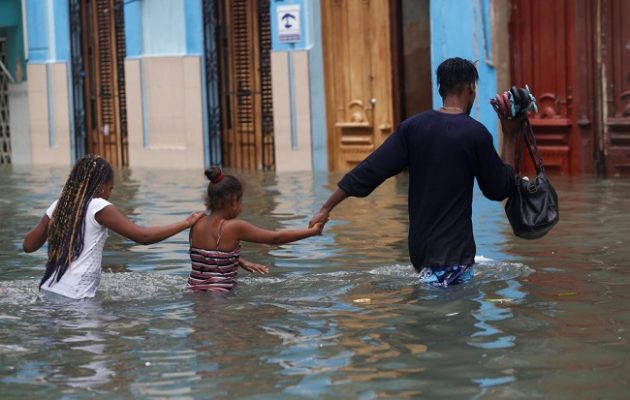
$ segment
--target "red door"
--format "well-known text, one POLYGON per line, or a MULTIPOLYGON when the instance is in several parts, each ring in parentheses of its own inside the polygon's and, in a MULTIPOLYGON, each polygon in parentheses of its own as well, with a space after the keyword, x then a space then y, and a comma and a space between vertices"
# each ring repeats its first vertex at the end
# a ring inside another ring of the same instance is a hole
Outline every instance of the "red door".
POLYGON ((599 106, 602 116, 599 120, 599 129, 598 142, 603 171, 609 176, 630 176, 630 26, 627 21, 630 16, 630 1, 624 0, 597 0, 595 14, 600 17, 595 21, 596 36, 600 41, 596 44, 600 49, 601 55, 598 59, 597 69, 600 76, 599 99, 599 106))
POLYGON ((577 96, 580 90, 576 90, 575 73, 575 14, 574 1, 570 0, 538 1, 526 0, 513 0, 510 27, 511 63, 511 79, 514 85, 521 86, 528 84, 539 104, 539 113, 530 118, 548 173, 571 174, 580 172, 582 152, 589 150, 580 147, 578 117, 576 110, 577 96))

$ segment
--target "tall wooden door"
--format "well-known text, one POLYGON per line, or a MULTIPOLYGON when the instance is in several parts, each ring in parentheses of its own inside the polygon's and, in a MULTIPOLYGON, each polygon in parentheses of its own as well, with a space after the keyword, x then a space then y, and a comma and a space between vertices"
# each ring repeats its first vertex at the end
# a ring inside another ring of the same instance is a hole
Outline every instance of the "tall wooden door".
POLYGON ((322 12, 322 32, 323 38, 329 154, 329 167, 333 170, 348 170, 362 160, 381 144, 393 129, 392 66, 390 20, 390 5, 388 0, 330 0, 321 2, 322 12))
POLYGON ((225 166, 253 169, 275 169, 273 122, 271 67, 270 55, 271 47, 270 0, 221 0, 218 5, 220 30, 219 47, 221 62, 221 88, 222 162, 225 166))
POLYGON ((595 13, 596 47, 599 51, 596 69, 600 79, 596 92, 600 101, 598 105, 601 113, 599 128, 598 142, 602 164, 602 172, 610 176, 630 176, 630 26, 627 20, 630 16, 630 2, 625 0, 597 0, 595 13))
MULTIPOLYGON (((513 0, 510 24, 510 32, 512 79, 514 85, 523 86, 527 83, 538 101, 539 113, 530 117, 547 170, 554 173, 569 174, 578 172, 582 151, 589 150, 580 148, 578 118, 576 110, 577 94, 576 85, 588 84, 576 82, 575 75, 575 9, 573 0, 555 0, 551 2, 524 0, 513 0)), ((593 157, 589 151, 588 158, 593 157)))
POLYGON ((71 0, 70 4, 72 32, 73 82, 75 88, 82 88, 82 93, 74 93, 75 121, 75 133, 78 157, 86 153, 101 155, 115 166, 128 165, 126 105, 124 74, 125 42, 124 29, 123 0, 71 0))

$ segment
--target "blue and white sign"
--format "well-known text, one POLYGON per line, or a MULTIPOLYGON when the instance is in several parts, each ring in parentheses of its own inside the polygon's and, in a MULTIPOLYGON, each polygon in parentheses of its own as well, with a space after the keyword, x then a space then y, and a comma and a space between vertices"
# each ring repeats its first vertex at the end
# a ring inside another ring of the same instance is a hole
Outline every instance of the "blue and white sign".
POLYGON ((288 5, 278 6, 276 9, 278 33, 278 39, 279 43, 296 43, 301 41, 303 37, 300 22, 300 4, 292 4, 288 5))

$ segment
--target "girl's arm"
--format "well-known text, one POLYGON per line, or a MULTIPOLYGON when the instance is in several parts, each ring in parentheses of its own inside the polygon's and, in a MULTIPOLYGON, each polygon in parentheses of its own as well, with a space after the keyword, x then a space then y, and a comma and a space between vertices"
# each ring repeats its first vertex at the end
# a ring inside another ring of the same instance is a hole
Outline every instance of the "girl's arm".
POLYGON ((152 227, 142 227, 132 222, 125 216, 113 205, 108 205, 94 215, 97 222, 133 241, 140 244, 147 245, 161 241, 191 227, 196 221, 205 214, 202 212, 194 212, 184 220, 174 223, 168 225, 152 227))
POLYGON ((38 224, 25 236, 23 243, 23 252, 30 253, 36 251, 42 247, 46 241, 48 236, 48 226, 50 219, 46 214, 40 220, 38 224))
POLYGON ((288 243, 296 241, 316 235, 320 235, 324 226, 324 222, 315 223, 312 227, 304 229, 292 229, 272 231, 260 228, 243 220, 232 220, 230 223, 230 228, 237 238, 239 240, 255 243, 275 244, 275 245, 288 243))

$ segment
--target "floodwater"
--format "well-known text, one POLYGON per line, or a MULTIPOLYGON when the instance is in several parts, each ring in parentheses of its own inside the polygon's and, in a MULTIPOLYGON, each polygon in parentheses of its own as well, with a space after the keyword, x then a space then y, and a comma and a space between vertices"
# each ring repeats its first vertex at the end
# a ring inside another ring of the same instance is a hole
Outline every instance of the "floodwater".
MULTIPOLYGON (((475 281, 445 290, 419 286, 407 255, 406 238, 406 174, 387 181, 367 199, 347 199, 334 212, 323 236, 284 246, 242 244, 244 256, 272 267, 268 276, 253 276, 243 271, 236 291, 227 295, 188 292, 184 289, 189 267, 185 232, 161 243, 142 247, 111 233, 103 259, 103 278, 96 299, 77 302, 49 301, 39 297, 37 287, 46 257, 45 249, 30 255, 21 252, 21 240, 59 193, 69 169, 1 167, 0 174, 0 392, 3 398, 75 399, 92 398, 162 398, 269 399, 332 398, 556 399, 627 398, 630 388, 630 271, 628 267, 630 240, 630 180, 556 177, 553 181, 560 195, 561 221, 546 237, 535 241, 518 240, 511 234, 500 203, 490 202, 476 193, 473 219, 478 250, 475 281)), ((134 170, 118 170, 112 202, 139 225, 169 224, 202 207, 205 181, 201 171, 134 170)), ((334 174, 239 173, 247 183, 242 218, 271 229, 305 226, 341 176, 334 174)))

